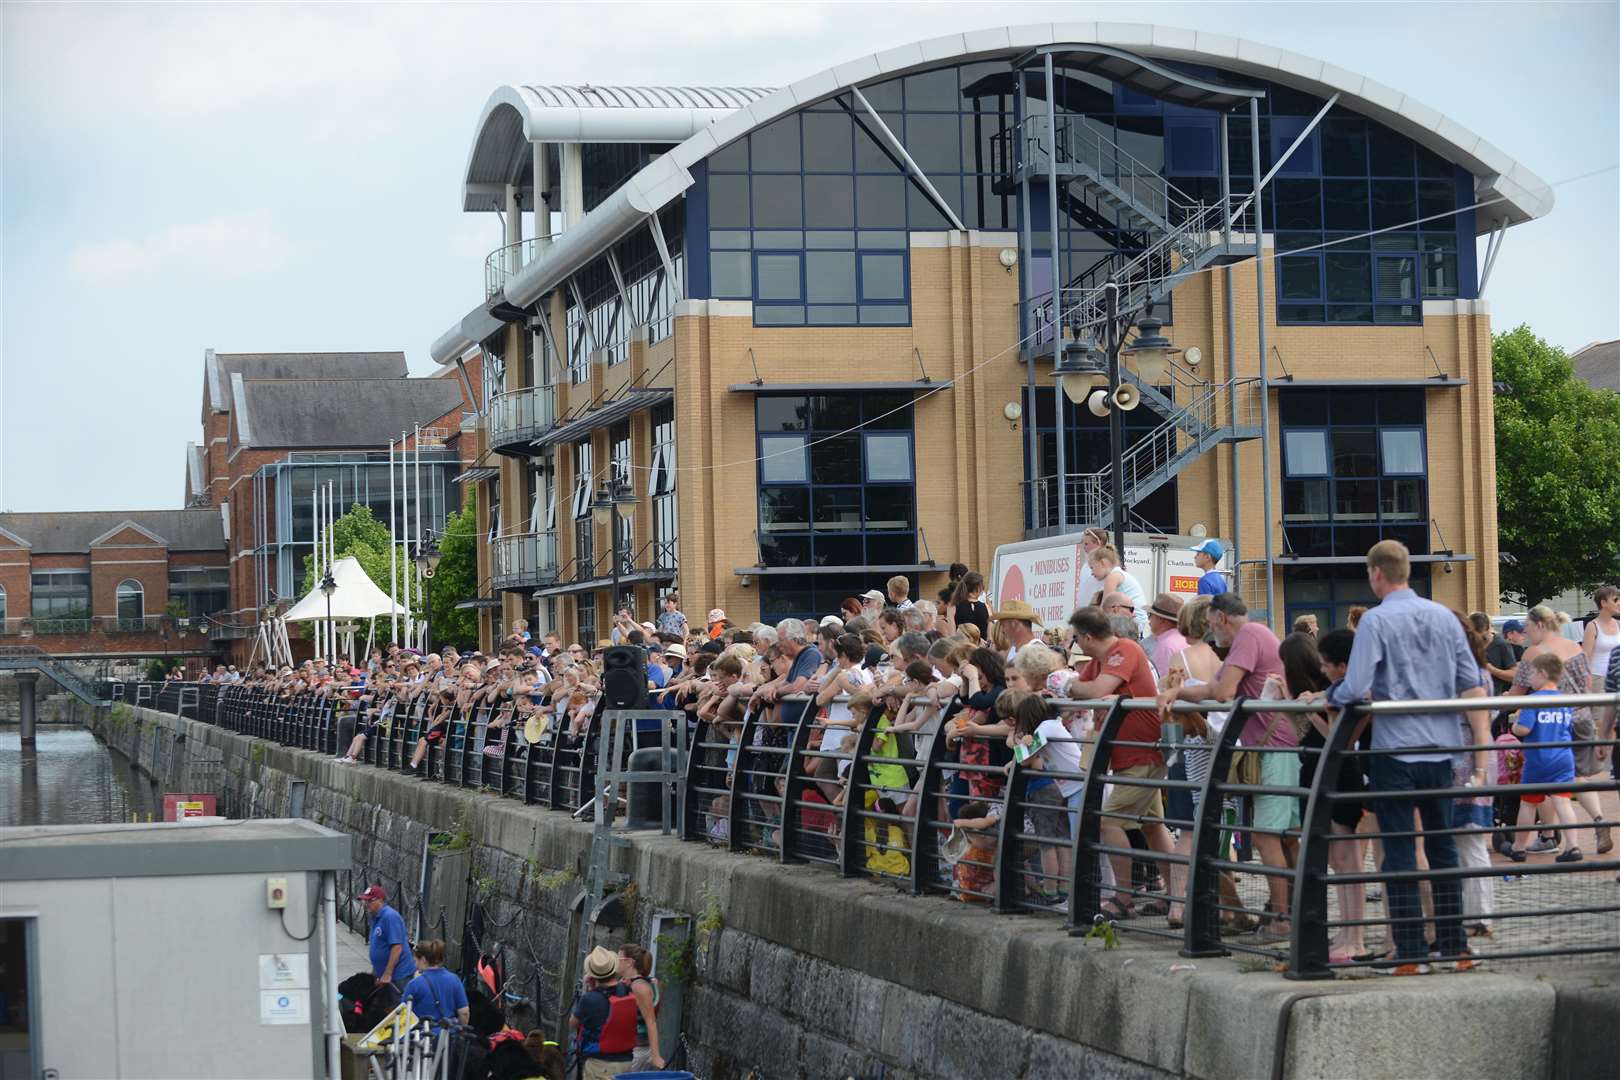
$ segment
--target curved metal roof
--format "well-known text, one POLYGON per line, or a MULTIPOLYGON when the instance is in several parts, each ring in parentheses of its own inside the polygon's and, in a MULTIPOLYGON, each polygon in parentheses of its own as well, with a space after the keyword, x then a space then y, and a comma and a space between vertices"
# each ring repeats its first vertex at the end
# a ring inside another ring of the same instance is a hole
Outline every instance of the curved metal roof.
MULTIPOLYGON (((607 245, 617 241, 691 186, 690 167, 752 130, 790 112, 858 86, 949 64, 1017 57, 1034 50, 1102 45, 1162 61, 1172 60, 1212 67, 1225 74, 1258 78, 1324 97, 1339 93, 1341 105, 1409 137, 1475 175, 1475 201, 1495 201, 1476 216, 1476 231, 1486 233, 1501 223, 1518 224, 1547 214, 1555 201, 1551 187, 1523 165, 1453 119, 1391 87, 1322 60, 1230 36, 1148 24, 1079 22, 1045 23, 989 29, 931 39, 856 59, 810 76, 694 128, 681 142, 637 173, 507 283, 502 294, 490 300, 524 306, 553 288, 607 245)), ((433 343, 432 356, 437 362, 448 362, 478 340, 459 322, 433 343)), ((479 122, 480 136, 501 102, 505 87, 492 98, 479 122)), ((464 322, 488 322, 488 305, 473 310, 464 322)))
POLYGON ((678 143, 709 124, 773 93, 772 87, 596 86, 589 85, 501 86, 484 105, 464 174, 464 211, 488 211, 502 209, 502 193, 495 189, 509 183, 526 185, 532 182, 532 142, 678 143))
POLYGON ((578 86, 555 85, 541 86, 525 85, 523 89, 533 94, 546 107, 557 108, 734 109, 744 107, 772 92, 774 88, 748 87, 673 87, 597 86, 586 84, 578 86))

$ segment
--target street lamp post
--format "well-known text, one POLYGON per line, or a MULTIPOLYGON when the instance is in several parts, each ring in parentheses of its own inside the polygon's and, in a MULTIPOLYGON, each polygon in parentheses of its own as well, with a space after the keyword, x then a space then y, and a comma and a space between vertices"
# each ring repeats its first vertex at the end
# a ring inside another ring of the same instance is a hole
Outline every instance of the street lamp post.
POLYGON ((637 501, 628 484, 622 478, 614 477, 606 482, 599 488, 591 505, 593 519, 597 524, 610 526, 611 595, 610 606, 616 613, 619 602, 620 582, 622 562, 619 537, 621 519, 627 519, 637 501))
POLYGON ((1111 530, 1116 548, 1124 559, 1125 506, 1124 500, 1122 407, 1121 394, 1121 357, 1132 360, 1142 381, 1155 384, 1162 379, 1171 356, 1178 351, 1162 334, 1162 321, 1153 316, 1151 303, 1145 306, 1139 319, 1135 311, 1120 313, 1118 282, 1110 281, 1104 285, 1105 313, 1100 331, 1094 334, 1092 346, 1083 354, 1067 352, 1053 369, 1069 400, 1078 405, 1094 394, 1103 395, 1104 405, 1092 405, 1092 411, 1100 415, 1105 407, 1109 418, 1111 530), (1138 337, 1127 347, 1125 336, 1134 324, 1138 337), (1106 390, 1097 387, 1100 382, 1106 384, 1106 390))
POLYGON ((319 587, 326 600, 327 615, 326 622, 327 626, 328 662, 330 666, 335 666, 335 634, 333 630, 331 610, 332 596, 338 587, 328 564, 321 581, 319 587))
POLYGON ((424 606, 423 652, 432 653, 431 624, 431 600, 432 584, 441 555, 434 535, 430 530, 419 544, 413 560, 421 574, 425 589, 423 598, 424 606))

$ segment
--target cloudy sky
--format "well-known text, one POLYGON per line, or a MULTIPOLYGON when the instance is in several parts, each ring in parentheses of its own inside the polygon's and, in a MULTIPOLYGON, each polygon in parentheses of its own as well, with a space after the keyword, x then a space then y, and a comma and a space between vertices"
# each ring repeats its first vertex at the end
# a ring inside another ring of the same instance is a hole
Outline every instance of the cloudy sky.
POLYGON ((1614 51, 1620 28, 1616 4, 887 4, 436 5, 40 4, 9 0, 0 7, 4 75, 0 86, 3 337, 0 341, 0 510, 177 507, 183 496, 183 444, 199 435, 203 351, 404 349, 416 374, 430 370, 429 344, 481 298, 481 260, 499 240, 494 216, 461 214, 457 192, 475 122, 489 92, 506 82, 781 85, 858 55, 947 32, 1050 19, 1140 21, 1215 30, 1298 51, 1374 77, 1454 117, 1559 187, 1552 216, 1510 231, 1488 293, 1498 328, 1524 322, 1567 349, 1617 335, 1620 125, 1614 51))

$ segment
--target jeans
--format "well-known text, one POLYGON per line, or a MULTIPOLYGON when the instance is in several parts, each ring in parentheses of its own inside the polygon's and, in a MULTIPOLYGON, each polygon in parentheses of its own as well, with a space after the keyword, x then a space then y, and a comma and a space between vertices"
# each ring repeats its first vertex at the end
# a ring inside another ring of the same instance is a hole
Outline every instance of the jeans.
MULTIPOLYGON (((1424 963, 1430 955, 1425 933, 1418 881, 1386 881, 1389 917, 1397 921, 1392 927, 1397 959, 1424 963)), ((1377 755, 1371 758, 1370 787, 1377 791, 1405 791, 1448 788, 1453 784, 1451 761, 1405 762, 1386 755, 1377 755)), ((1371 800, 1381 834, 1414 831, 1414 809, 1424 830, 1451 829, 1454 797, 1371 800)), ((1466 952, 1467 944, 1461 921, 1462 887, 1458 878, 1431 878, 1437 952, 1448 957, 1466 952)), ((1383 872, 1416 870, 1414 837, 1383 838, 1383 872)), ((1422 842, 1430 869, 1451 869, 1458 865, 1458 851, 1452 835, 1425 836, 1422 842)))

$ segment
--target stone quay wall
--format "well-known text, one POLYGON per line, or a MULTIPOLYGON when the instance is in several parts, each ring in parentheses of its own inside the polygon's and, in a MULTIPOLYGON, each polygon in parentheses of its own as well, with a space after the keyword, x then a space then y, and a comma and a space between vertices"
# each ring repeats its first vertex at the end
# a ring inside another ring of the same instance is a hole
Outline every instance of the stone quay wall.
MULTIPOLYGON (((1607 1072, 1612 1034, 1620 1024, 1620 967, 1583 964, 1414 978, 1296 982, 1237 958, 1185 960, 1169 948, 1126 939, 1116 948, 1065 933, 1053 919, 1002 916, 941 898, 911 897, 882 884, 681 842, 654 832, 631 833, 613 865, 631 879, 621 922, 602 941, 647 940, 651 918, 686 918, 692 949, 665 941, 666 980, 681 984, 669 1000, 687 1052, 684 1066, 703 1078, 875 1076, 907 1080, 966 1077, 1075 1078, 1434 1077, 1572 1080, 1607 1072)), ((169 786, 214 791, 230 816, 304 816, 354 836, 355 870, 339 894, 376 880, 400 897, 409 926, 422 903, 423 850, 431 834, 455 838, 431 869, 426 926, 462 921, 448 879, 459 875, 471 922, 486 950, 500 947, 516 990, 535 995, 547 1025, 555 1021, 571 911, 589 855, 590 828, 564 814, 280 746, 146 709, 118 706, 93 715, 92 729, 169 786)))

